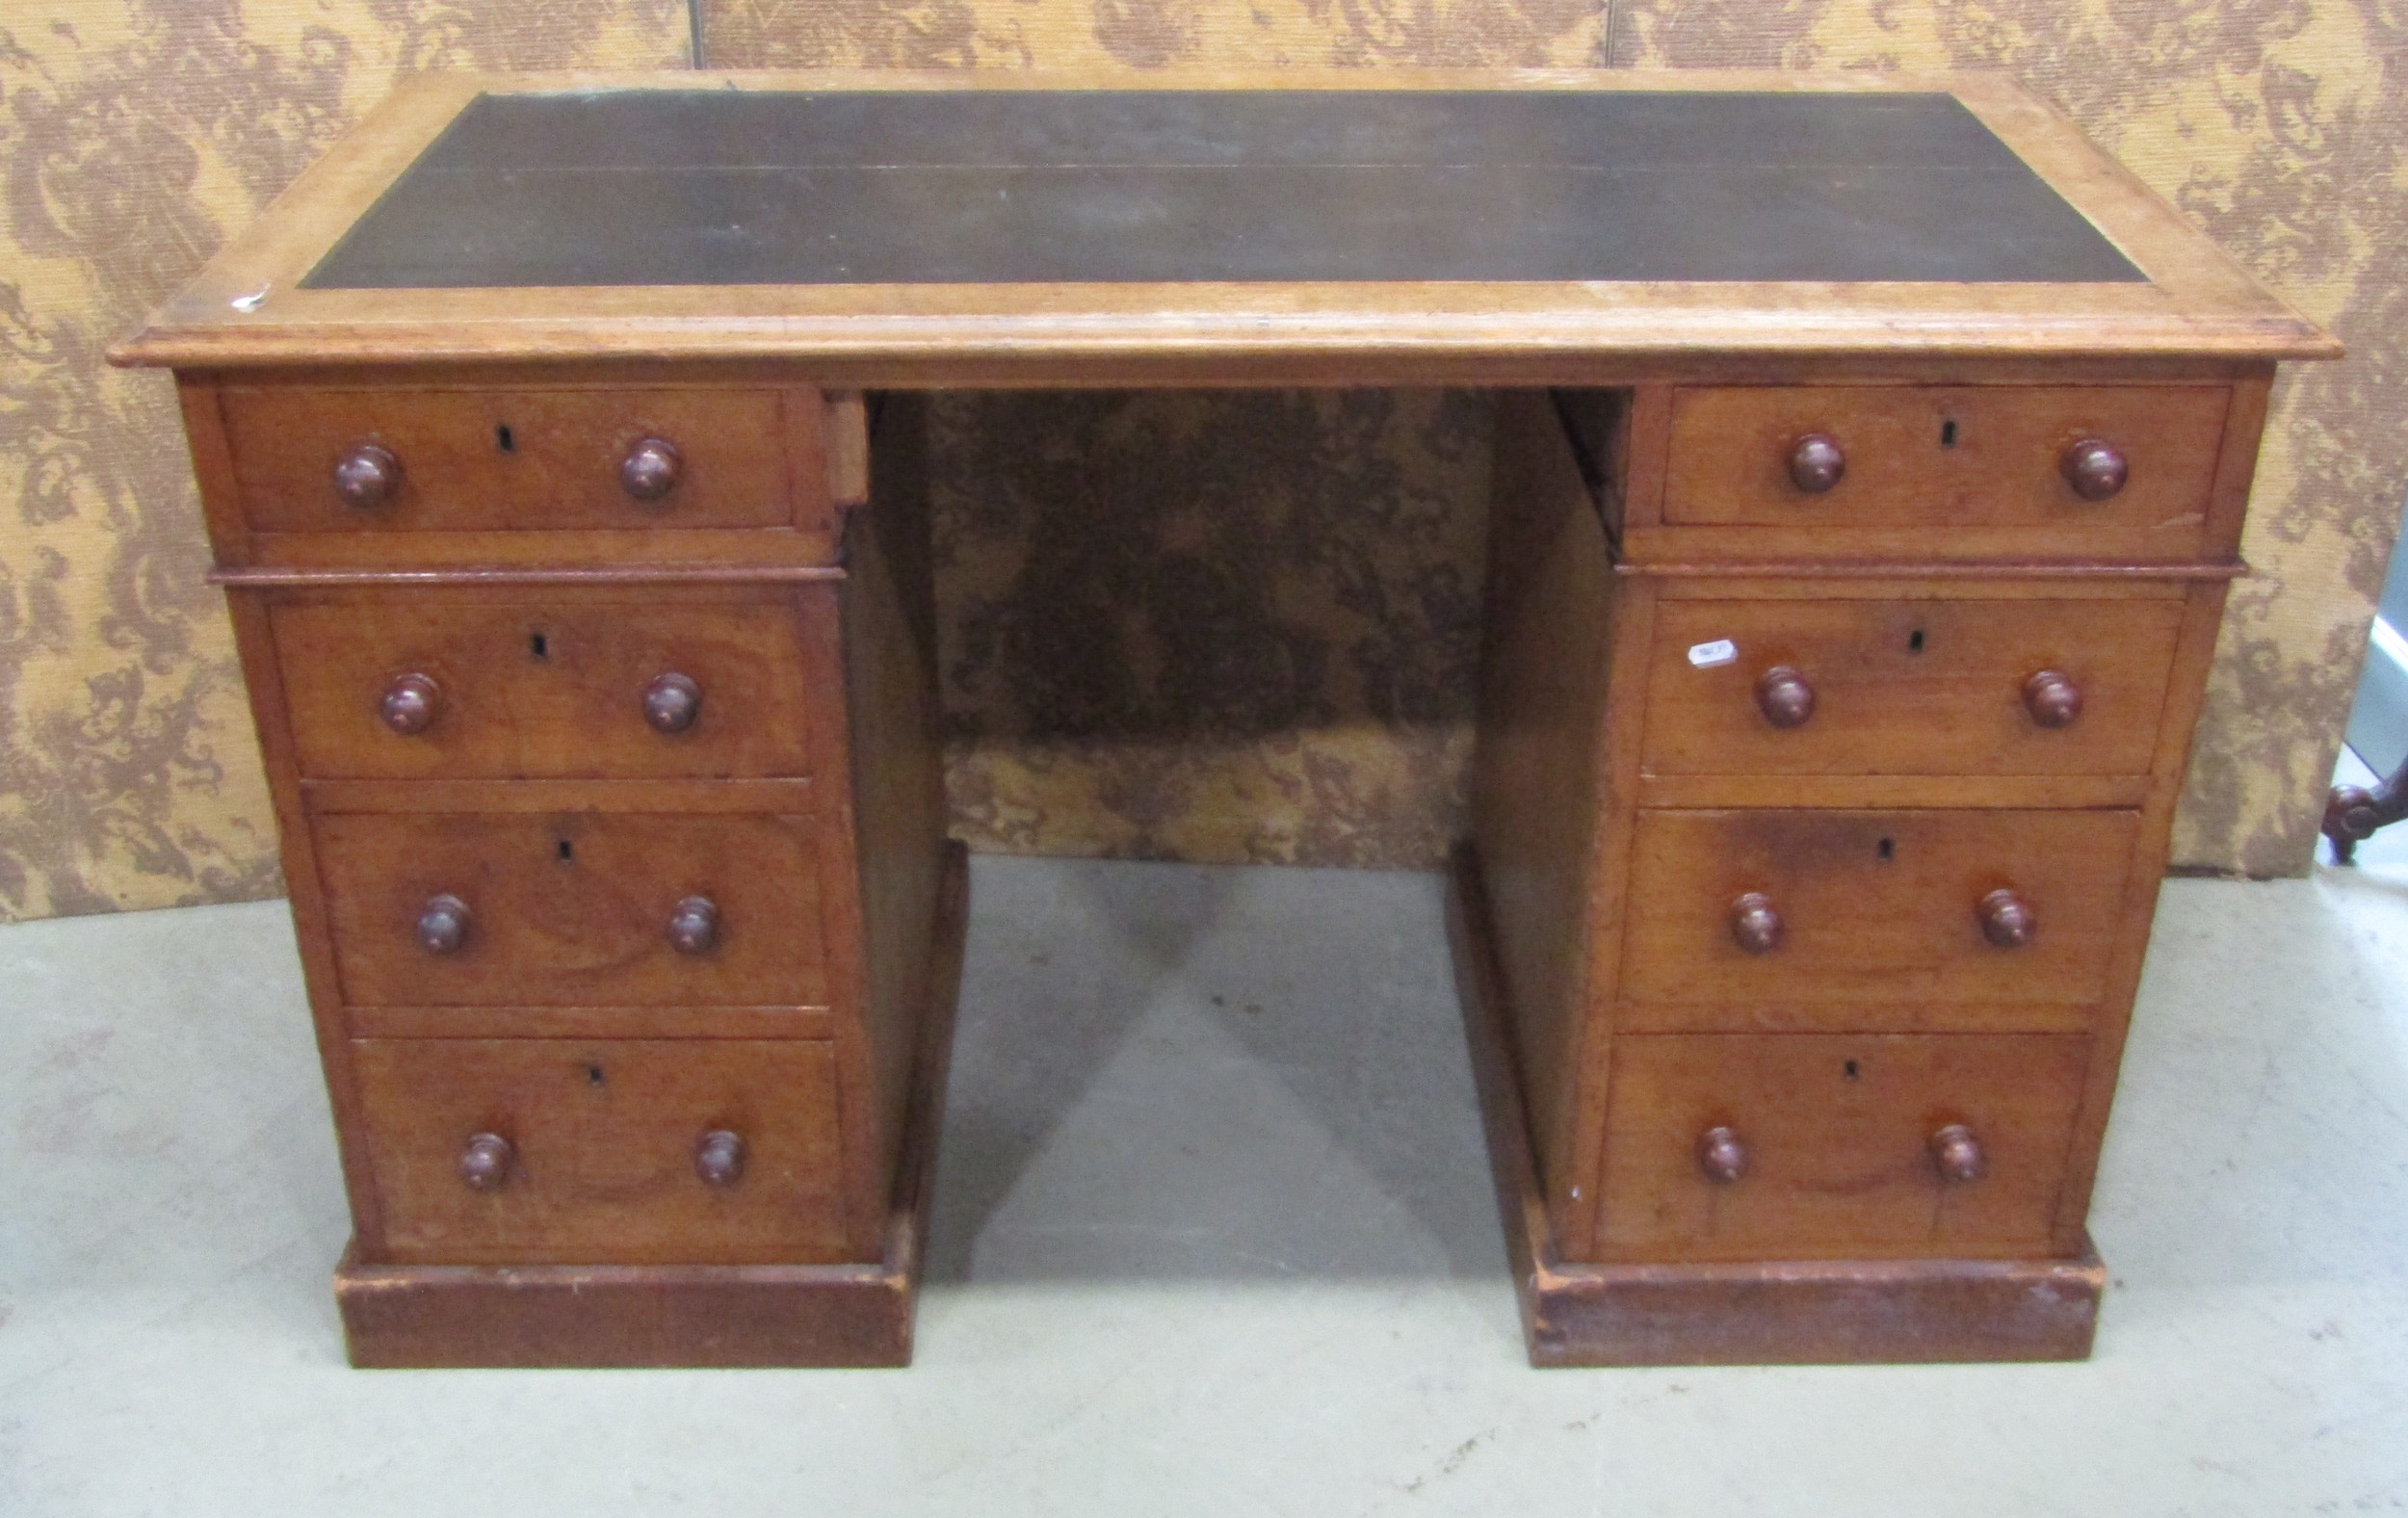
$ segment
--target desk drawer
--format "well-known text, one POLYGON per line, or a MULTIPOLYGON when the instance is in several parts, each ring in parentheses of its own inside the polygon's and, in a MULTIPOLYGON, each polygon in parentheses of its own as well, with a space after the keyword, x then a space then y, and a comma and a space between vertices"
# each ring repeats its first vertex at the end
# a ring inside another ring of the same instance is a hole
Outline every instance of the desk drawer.
POLYGON ((2226 388, 2207 386, 1827 386, 1682 389, 1674 395, 1662 519, 1669 525, 1851 528, 2011 528, 2030 530, 2057 552, 2171 559, 2198 555, 2229 398, 2226 388))
POLYGON ((1765 809, 1641 812, 1635 834, 1622 994, 1633 1002, 1694 1005, 1921 1002, 1927 1015, 1950 1003, 2091 1003, 2103 998, 2120 929, 2139 819, 2126 811, 1873 811, 1765 809))
POLYGON ((310 778, 479 778, 798 776, 808 770, 809 684, 793 596, 805 591, 679 592, 653 588, 644 593, 507 590, 312 591, 278 598, 269 611, 300 768, 310 778))
POLYGON ((313 837, 344 1000, 362 1007, 540 1007, 694 1006, 821 1006, 826 999, 814 824, 802 816, 579 813, 551 815, 497 813, 330 814, 313 820, 313 837))
POLYGON ((222 392, 221 405, 245 516, 255 531, 278 533, 640 528, 763 528, 788 525, 824 491, 817 474, 790 468, 790 458, 817 451, 818 406, 787 406, 781 392, 733 389, 342 389, 236 385, 222 392))
POLYGON ((1645 725, 1645 768, 1658 774, 2143 775, 2149 773, 2185 607, 2178 600, 1834 600, 1811 601, 1668 601, 1657 611, 1645 725))
POLYGON ((369 1039, 351 1044, 363 1130, 383 1220, 383 1258, 398 1263, 498 1264, 810 1262, 842 1259, 837 1098, 832 1046, 824 1041, 705 1042, 521 1039, 369 1039))
POLYGON ((1613 1261, 2027 1256, 2052 1253, 2052 1226, 2083 1088, 2090 1041, 2084 1037, 1937 1035, 1816 1036, 1682 1035, 1623 1037, 1612 1044, 1599 1238, 1601 1255, 1613 1261))

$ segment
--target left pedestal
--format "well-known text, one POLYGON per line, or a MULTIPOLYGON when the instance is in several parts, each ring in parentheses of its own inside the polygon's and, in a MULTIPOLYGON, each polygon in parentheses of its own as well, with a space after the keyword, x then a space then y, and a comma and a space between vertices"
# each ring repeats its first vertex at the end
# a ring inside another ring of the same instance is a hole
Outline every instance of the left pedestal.
POLYGON ((917 405, 880 406, 759 372, 602 368, 182 374, 184 415, 276 806, 283 858, 354 1222, 336 1284, 353 1363, 364 1366, 902 1365, 909 1360, 912 1305, 958 975, 967 882, 961 850, 946 842, 917 405))

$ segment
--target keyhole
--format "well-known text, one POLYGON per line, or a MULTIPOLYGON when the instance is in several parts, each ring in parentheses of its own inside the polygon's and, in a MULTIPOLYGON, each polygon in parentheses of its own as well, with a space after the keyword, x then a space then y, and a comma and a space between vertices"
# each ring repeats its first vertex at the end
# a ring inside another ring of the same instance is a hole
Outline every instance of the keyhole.
POLYGON ((1908 641, 1908 651, 1912 654, 1920 654, 1925 649, 1925 631, 1919 628, 1912 632, 1908 641))
POLYGON ((1940 445, 1944 448, 1953 448, 1957 441, 1957 423, 1953 419, 1944 420, 1940 437, 1940 445))
POLYGON ((1853 1081, 1860 1077, 1860 1066, 1858 1060, 1852 1059, 1845 1061, 1844 1066, 1844 1073, 1846 1079, 1853 1081))
POLYGON ((605 1085, 605 1072, 599 1064, 589 1064, 587 1068, 587 1080, 590 1087, 599 1088, 605 1085))
POLYGON ((1891 862, 1895 856, 1895 840, 1885 836, 1878 841, 1876 852, 1879 859, 1884 862, 1891 862))
POLYGON ((558 859, 563 862, 573 862, 573 844, 568 840, 564 838, 557 840, 556 851, 558 859))
POLYGON ((538 660, 548 659, 548 641, 546 636, 540 632, 531 633, 529 643, 531 656, 538 660))
POLYGON ((513 432, 510 424, 498 424, 495 431, 495 441, 498 450, 505 454, 514 453, 515 443, 513 432))

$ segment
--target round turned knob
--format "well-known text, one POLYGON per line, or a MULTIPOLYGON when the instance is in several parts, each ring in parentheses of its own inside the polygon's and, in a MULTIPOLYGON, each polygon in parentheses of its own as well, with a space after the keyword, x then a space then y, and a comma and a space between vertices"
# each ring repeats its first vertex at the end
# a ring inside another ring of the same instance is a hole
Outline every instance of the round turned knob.
POLYGON ((1757 955, 1767 954, 1777 948, 1782 940, 1784 924, 1770 899, 1762 893, 1748 892, 1737 897, 1732 905, 1731 929, 1735 941, 1746 952, 1757 955))
POLYGON ((1718 1125, 1706 1130, 1700 1137, 1696 1149, 1700 1168, 1708 1179, 1718 1184, 1732 1184, 1743 1177, 1748 1165, 1747 1151, 1736 1133, 1731 1127, 1718 1125))
POLYGON ((2078 495, 2088 501, 2102 501, 2112 497, 2124 487, 2129 476, 2129 463, 2122 452, 2104 440, 2087 438, 2072 444, 2061 457, 2060 467, 2066 480, 2078 495))
POLYGON ((741 1136, 729 1130, 714 1130, 704 1134, 696 1145, 694 1164, 697 1175, 707 1184, 722 1188, 732 1186, 741 1179, 746 1165, 746 1147, 741 1136))
POLYGON ((1789 729, 1802 726, 1813 715, 1816 697, 1813 689, 1799 670, 1788 666, 1775 666, 1761 675, 1756 688, 1756 700, 1762 714, 1775 727, 1789 729))
POLYGON ((1930 1136, 1929 1147, 1940 1173, 1946 1181, 1955 1184, 1967 1184, 1979 1180, 1986 1171, 1986 1158, 1978 1141, 1969 1128, 1962 1124, 1948 1124, 1930 1136))
POLYGON ((1788 460, 1789 476, 1796 489, 1808 493, 1824 493, 1835 487, 1844 475, 1845 464, 1844 453, 1835 439, 1823 433, 1808 433, 1797 439, 1788 460))
POLYGON ((475 1190, 490 1191, 500 1189, 507 1181, 515 1158, 514 1147, 508 1139, 496 1134, 487 1132, 473 1135, 459 1156, 458 1172, 464 1183, 475 1190))
POLYGON ((672 947, 679 953, 692 955, 707 953, 715 946, 719 920, 719 910, 711 900, 705 897, 694 896, 682 899, 673 909, 667 928, 667 937, 672 947))
POLYGON ((428 901, 416 925, 418 942, 426 952, 435 955, 448 955, 458 952, 465 942, 471 919, 468 905, 457 896, 442 893, 428 901))
POLYGON ((698 684, 685 674, 670 672, 657 677, 644 691, 641 701, 645 722, 656 731, 667 736, 690 730, 697 718, 702 697, 698 684))
POLYGON ((2027 711, 2035 724, 2043 728, 2059 729, 2070 726, 2081 715, 2083 699, 2081 690, 2068 675, 2053 669, 2035 671, 2025 683, 2023 698, 2027 711))
POLYGON ((667 441, 655 437, 645 437, 632 446, 622 461, 621 482, 626 494, 640 501, 657 501, 667 496, 678 484, 683 463, 677 449, 667 441))
POLYGON ((439 712, 440 689, 430 676, 413 672, 397 676, 387 687, 380 701, 380 712, 382 721, 392 732, 404 736, 413 736, 424 732, 432 725, 439 712))
POLYGON ((348 450, 335 464, 332 479, 336 493, 348 506, 369 510, 386 503, 398 488, 401 478, 401 462, 391 451, 375 443, 359 443, 348 450))
POLYGON ((1977 904, 1976 914, 1985 936, 1993 945, 2008 950, 2028 945, 2036 934, 2036 916, 2029 903, 2010 888, 1999 888, 1985 895, 1977 904))

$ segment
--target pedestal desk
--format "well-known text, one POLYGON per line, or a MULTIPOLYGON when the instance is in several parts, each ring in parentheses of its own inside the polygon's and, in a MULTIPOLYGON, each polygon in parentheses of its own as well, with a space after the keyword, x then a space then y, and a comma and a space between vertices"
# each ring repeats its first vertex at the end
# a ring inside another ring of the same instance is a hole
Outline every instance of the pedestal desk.
POLYGON ((1539 1364, 2077 1357, 2088 1352, 2103 1278, 2084 1214, 2276 362, 2336 350, 2057 117, 1998 78, 1535 74, 440 76, 395 93, 113 358, 171 367, 265 756, 356 1233, 335 1285, 358 1365, 904 1363, 962 941, 964 864, 946 841, 921 396, 938 387, 1449 384, 1495 391, 1497 430, 1479 743, 1453 899, 1456 959, 1531 1356, 1539 1364))

